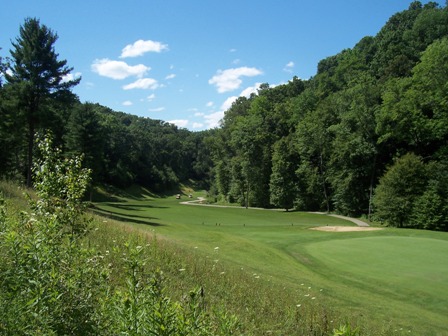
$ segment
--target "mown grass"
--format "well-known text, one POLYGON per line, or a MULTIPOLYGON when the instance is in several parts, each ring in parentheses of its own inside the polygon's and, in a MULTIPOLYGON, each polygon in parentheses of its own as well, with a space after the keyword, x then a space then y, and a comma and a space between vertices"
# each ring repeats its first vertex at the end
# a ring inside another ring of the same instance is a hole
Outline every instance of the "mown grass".
MULTIPOLYGON (((300 314, 300 308, 309 309, 304 320, 319 315, 320 324, 329 323, 335 318, 346 318, 363 326, 364 334, 394 334, 443 335, 448 333, 448 234, 439 232, 387 229, 381 231, 336 233, 307 230, 311 227, 330 225, 353 225, 344 220, 324 215, 295 212, 274 211, 233 208, 221 208, 181 205, 175 197, 160 197, 138 190, 139 197, 128 196, 95 203, 97 213, 127 223, 123 226, 143 233, 156 234, 161 241, 175 249, 181 258, 171 271, 173 286, 180 288, 195 283, 207 286, 207 290, 218 302, 221 298, 228 308, 236 312, 254 331, 284 334, 288 324, 300 314), (312 309, 325 311, 310 313, 312 309)), ((195 197, 205 195, 196 193, 195 197)))
MULTIPOLYGON (((192 288, 203 286, 206 307, 225 322, 228 313, 238 315, 241 335, 332 335, 334 329, 346 323, 361 327, 361 335, 447 335, 448 269, 447 258, 448 238, 446 233, 410 230, 389 229, 372 232, 320 232, 307 229, 314 226, 337 225, 351 225, 350 222, 324 215, 295 212, 273 211, 232 208, 218 208, 183 205, 173 196, 161 197, 138 188, 112 196, 105 194, 92 207, 92 211, 102 216, 95 216, 94 229, 86 239, 86 244, 93 246, 112 264, 121 263, 118 252, 126 241, 134 240, 134 244, 144 246, 149 269, 162 270, 169 295, 182 302, 192 288)), ((0 189, 8 199, 8 210, 18 214, 25 205, 23 190, 13 184, 1 182, 0 189)), ((120 284, 122 275, 117 273, 113 275, 120 284)))

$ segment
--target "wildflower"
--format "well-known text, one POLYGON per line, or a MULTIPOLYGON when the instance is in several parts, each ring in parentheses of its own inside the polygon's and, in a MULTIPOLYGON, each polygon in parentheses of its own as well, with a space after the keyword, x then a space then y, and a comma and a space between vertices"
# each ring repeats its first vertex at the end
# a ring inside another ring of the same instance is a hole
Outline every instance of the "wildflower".
POLYGON ((182 272, 186 270, 185 268, 182 268, 178 270, 180 271, 178 272, 182 272))
POLYGON ((217 251, 219 250, 219 247, 215 247, 214 250, 217 251))
POLYGON ((315 297, 310 298, 313 300, 314 300, 317 298, 315 297))
POLYGON ((310 296, 310 294, 306 294, 303 296, 308 297, 310 296))
POLYGON ((256 279, 259 279, 261 277, 259 276, 255 276, 256 279))
POLYGON ((302 284, 301 282, 301 286, 304 286, 303 282, 302 284))
POLYGON ((199 247, 195 246, 194 249, 197 249, 199 247))
POLYGON ((225 272, 221 272, 220 275, 226 274, 225 273, 225 272))
POLYGON ((297 304, 296 307, 301 307, 301 304, 297 304))

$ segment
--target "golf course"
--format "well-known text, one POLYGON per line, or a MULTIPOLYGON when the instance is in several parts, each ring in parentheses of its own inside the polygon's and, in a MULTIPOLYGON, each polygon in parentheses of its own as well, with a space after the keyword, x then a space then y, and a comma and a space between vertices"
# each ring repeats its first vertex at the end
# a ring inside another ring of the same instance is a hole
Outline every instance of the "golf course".
POLYGON ((194 192, 190 200, 186 191, 180 200, 173 195, 161 196, 152 194, 143 189, 95 202, 95 213, 127 227, 156 236, 160 240, 169 241, 184 251, 190 251, 199 259, 210 260, 209 264, 183 264, 181 270, 188 272, 200 265, 218 267, 221 275, 228 276, 227 282, 239 282, 249 278, 264 284, 263 288, 286 291, 285 312, 291 309, 319 303, 329 308, 339 316, 346 316, 353 320, 377 326, 378 330, 388 330, 387 334, 448 335, 448 235, 443 232, 438 232, 390 228, 372 225, 365 228, 359 227, 351 221, 326 214, 276 210, 249 209, 237 207, 219 207, 198 203, 206 196, 204 192, 194 192), (245 277, 235 277, 237 271, 244 272, 245 277))

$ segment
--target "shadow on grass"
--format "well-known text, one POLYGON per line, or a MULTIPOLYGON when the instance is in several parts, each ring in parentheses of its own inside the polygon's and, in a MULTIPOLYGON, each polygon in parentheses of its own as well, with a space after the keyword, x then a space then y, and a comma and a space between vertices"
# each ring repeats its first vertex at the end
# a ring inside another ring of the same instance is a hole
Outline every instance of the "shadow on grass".
POLYGON ((126 214, 121 214, 97 208, 98 207, 94 207, 89 209, 95 214, 103 217, 122 222, 134 223, 152 226, 163 226, 163 224, 157 223, 151 220, 157 220, 160 218, 145 216, 141 216, 126 214))
POLYGON ((124 210, 133 211, 144 211, 145 209, 154 208, 162 209, 166 209, 169 207, 161 206, 154 206, 146 204, 129 204, 111 203, 106 203, 106 205, 110 207, 117 208, 124 210))

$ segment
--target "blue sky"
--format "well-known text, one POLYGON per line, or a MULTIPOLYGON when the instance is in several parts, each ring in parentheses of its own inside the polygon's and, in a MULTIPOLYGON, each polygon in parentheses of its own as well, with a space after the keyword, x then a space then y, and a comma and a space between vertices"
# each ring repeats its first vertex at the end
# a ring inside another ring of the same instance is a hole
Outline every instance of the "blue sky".
POLYGON ((191 130, 201 130, 216 127, 224 112, 238 96, 251 94, 261 82, 273 86, 285 83, 294 76, 305 79, 315 75, 318 61, 353 46, 364 36, 375 35, 394 13, 407 9, 412 0, 257 0, 194 0, 162 0, 94 1, 19 0, 3 2, 0 14, 0 56, 8 56, 12 41, 19 35, 19 28, 27 17, 36 17, 59 35, 55 48, 61 59, 67 59, 69 66, 74 67, 73 76, 82 76, 82 82, 73 90, 83 101, 99 103, 115 110, 153 119, 161 119, 191 130))

